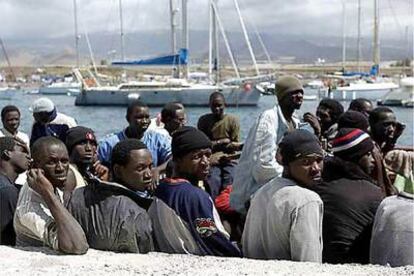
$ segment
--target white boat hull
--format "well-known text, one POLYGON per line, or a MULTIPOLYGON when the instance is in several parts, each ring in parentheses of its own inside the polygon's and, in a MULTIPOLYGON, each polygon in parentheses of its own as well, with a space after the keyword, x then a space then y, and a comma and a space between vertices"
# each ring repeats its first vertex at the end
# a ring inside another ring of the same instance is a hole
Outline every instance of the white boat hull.
POLYGON ((40 87, 39 90, 39 94, 50 95, 76 95, 80 94, 80 85, 75 85, 77 86, 48 86, 40 87))
POLYGON ((349 101, 353 100, 357 98, 365 98, 372 101, 376 101, 381 99, 388 93, 394 89, 398 89, 398 85, 381 86, 377 86, 373 85, 372 87, 339 87, 338 89, 334 90, 330 93, 327 91, 325 91, 325 96, 333 99, 345 101, 349 101))
POLYGON ((138 99, 150 106, 162 106, 170 102, 180 102, 186 106, 209 106, 209 95, 217 90, 223 93, 226 99, 226 105, 231 106, 256 106, 260 97, 260 93, 256 88, 252 87, 249 91, 245 91, 241 88, 233 86, 219 87, 213 86, 209 87, 167 88, 147 88, 127 90, 102 89, 96 88, 84 89, 76 98, 75 105, 82 106, 123 106, 127 105, 132 101, 138 99))

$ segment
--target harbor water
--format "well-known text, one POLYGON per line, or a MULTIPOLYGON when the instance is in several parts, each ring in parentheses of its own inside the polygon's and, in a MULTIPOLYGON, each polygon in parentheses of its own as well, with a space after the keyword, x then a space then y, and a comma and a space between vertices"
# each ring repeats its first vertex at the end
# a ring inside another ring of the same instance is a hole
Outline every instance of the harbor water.
MULTIPOLYGON (((108 134, 124 128, 127 124, 125 117, 126 107, 96 107, 92 106, 82 107, 74 105, 75 97, 67 96, 51 96, 49 98, 54 102, 57 107, 58 111, 74 117, 77 121, 79 125, 91 127, 96 133, 98 139, 103 137, 108 134)), ((227 108, 225 112, 234 114, 240 118, 241 128, 241 135, 243 140, 254 122, 261 112, 272 107, 275 102, 275 96, 261 96, 258 106, 254 107, 227 108)), ((36 94, 26 94, 22 92, 17 92, 9 99, 0 99, 0 107, 11 104, 15 105, 20 109, 22 114, 20 130, 29 134, 33 120, 29 107, 34 100, 43 96, 36 94)), ((410 146, 413 145, 413 108, 392 107, 399 121, 407 125, 402 137, 398 140, 398 144, 410 146)), ((193 108, 186 108, 188 119, 188 125, 196 126, 198 118, 204 114, 210 112, 209 107, 195 107, 193 108)), ((313 101, 304 101, 301 109, 298 113, 300 118, 304 112, 315 112, 318 104, 317 100, 313 101)), ((155 117, 160 112, 161 108, 150 108, 151 117, 155 117)), ((342 102, 346 111, 350 102, 342 102)))

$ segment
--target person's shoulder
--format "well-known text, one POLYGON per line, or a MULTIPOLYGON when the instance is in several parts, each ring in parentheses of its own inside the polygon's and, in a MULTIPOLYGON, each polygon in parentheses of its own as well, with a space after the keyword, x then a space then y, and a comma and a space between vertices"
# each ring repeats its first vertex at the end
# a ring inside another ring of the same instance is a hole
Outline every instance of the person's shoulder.
POLYGON ((281 198, 291 202, 295 202, 295 205, 300 206, 305 205, 310 202, 315 202, 322 203, 320 196, 315 192, 307 188, 302 187, 298 185, 292 180, 281 177, 275 179, 276 184, 280 185, 277 191, 277 196, 281 198))
POLYGON ((54 123, 65 123, 69 125, 71 127, 73 127, 77 125, 75 119, 72 117, 68 115, 58 112, 56 118, 51 122, 54 123))
POLYGON ((119 142, 123 136, 123 129, 122 131, 114 132, 106 135, 100 140, 100 144, 105 143, 110 143, 110 144, 119 142))
POLYGON ((10 185, 5 183, 2 183, 0 180, 0 187, 1 201, 8 201, 13 200, 17 201, 18 196, 19 194, 19 190, 14 185, 10 185))

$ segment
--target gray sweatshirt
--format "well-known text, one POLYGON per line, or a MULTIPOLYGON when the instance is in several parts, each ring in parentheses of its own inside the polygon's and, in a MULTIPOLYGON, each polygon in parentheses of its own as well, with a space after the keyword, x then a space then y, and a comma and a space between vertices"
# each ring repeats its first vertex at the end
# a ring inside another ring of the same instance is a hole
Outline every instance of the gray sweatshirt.
POLYGON ((399 266, 414 265, 414 258, 413 254, 414 248, 414 198, 412 194, 401 192, 400 195, 388 197, 382 201, 376 213, 372 234, 370 252, 370 262, 374 264, 389 265, 393 267, 399 266))
POLYGON ((252 199, 250 208, 248 212, 242 239, 243 250, 245 257, 261 259, 271 259, 318 262, 321 263, 322 259, 322 231, 323 203, 319 196, 314 192, 296 185, 295 181, 285 178, 275 178, 258 190, 252 199))

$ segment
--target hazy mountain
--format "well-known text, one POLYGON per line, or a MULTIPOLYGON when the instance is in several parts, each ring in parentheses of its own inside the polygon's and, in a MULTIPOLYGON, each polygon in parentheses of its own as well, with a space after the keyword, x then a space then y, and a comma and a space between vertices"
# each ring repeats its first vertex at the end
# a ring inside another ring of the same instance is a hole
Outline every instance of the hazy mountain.
MULTIPOLYGON (((342 57, 342 39, 338 37, 328 37, 305 35, 301 36, 272 32, 262 33, 263 41, 272 59, 277 60, 283 57, 295 57, 295 63, 312 63, 318 58, 323 58, 328 62, 340 61, 342 57)), ((47 38, 40 37, 27 39, 11 39, 4 41, 7 52, 13 65, 31 65, 35 66, 46 65, 64 65, 75 64, 75 58, 74 37, 66 36, 65 37, 47 38)), ((127 33, 125 37, 125 55, 127 59, 136 59, 150 57, 156 55, 170 53, 170 32, 165 30, 160 31, 127 33)), ((88 36, 95 60, 98 64, 102 60, 108 60, 119 59, 120 53, 120 37, 114 33, 93 33, 88 36)), ((408 54, 413 52, 412 37, 409 42, 389 40, 381 41, 381 60, 397 60, 406 58, 408 54), (408 50, 406 44, 411 45, 408 50)), ((190 36, 190 55, 193 62, 205 62, 208 57, 208 31, 191 31, 190 36)), ((235 32, 228 32, 227 35, 235 57, 238 63, 245 63, 250 62, 250 56, 242 34, 235 32)), ((372 38, 364 37, 362 41, 362 59, 370 60, 372 56, 371 46, 372 38)), ((256 58, 260 60, 267 60, 257 37, 251 34, 251 39, 256 58)), ((81 58, 84 63, 90 59, 89 49, 84 34, 79 41, 81 58)), ((349 38, 347 42, 347 60, 356 60, 356 38, 349 38)), ((223 41, 221 41, 220 50, 224 62, 229 59, 223 41)), ((0 54, 0 64, 5 64, 4 55, 0 54)), ((177 42, 181 41, 178 36, 177 42)))

